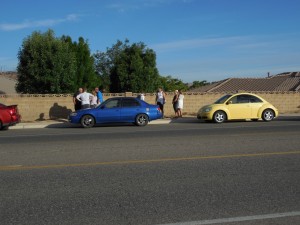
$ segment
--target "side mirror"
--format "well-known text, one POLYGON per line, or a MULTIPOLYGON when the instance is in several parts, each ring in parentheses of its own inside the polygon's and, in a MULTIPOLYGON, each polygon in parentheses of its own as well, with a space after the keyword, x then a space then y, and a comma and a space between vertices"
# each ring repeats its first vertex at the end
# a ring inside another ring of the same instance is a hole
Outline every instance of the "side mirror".
POLYGON ((226 103, 227 105, 232 104, 232 101, 229 101, 226 103))
POLYGON ((105 105, 104 105, 99 108, 101 109, 105 109, 105 105))

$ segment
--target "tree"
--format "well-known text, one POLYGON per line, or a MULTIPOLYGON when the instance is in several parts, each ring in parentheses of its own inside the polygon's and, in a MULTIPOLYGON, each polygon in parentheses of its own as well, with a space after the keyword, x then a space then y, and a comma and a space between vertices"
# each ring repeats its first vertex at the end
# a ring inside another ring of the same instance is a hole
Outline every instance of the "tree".
POLYGON ((158 86, 158 82, 159 76, 158 71, 156 67, 156 55, 154 51, 146 47, 146 45, 142 42, 129 45, 129 40, 125 40, 125 43, 118 40, 116 44, 111 47, 113 48, 108 48, 106 53, 102 52, 97 52, 94 56, 96 60, 96 68, 98 73, 102 79, 103 83, 109 87, 110 92, 124 92, 128 91, 137 92, 153 92, 158 86))
POLYGON ((102 83, 101 82, 99 76, 98 76, 94 67, 94 58, 91 54, 88 43, 81 37, 79 37, 78 42, 72 42, 72 41, 71 37, 67 36, 62 36, 61 40, 66 43, 67 43, 74 53, 76 57, 76 72, 75 81, 74 81, 77 87, 81 87, 94 88, 102 83))
POLYGON ((94 54, 95 63, 95 67, 97 72, 98 73, 101 85, 98 87, 103 90, 110 91, 110 83, 111 85, 110 78, 110 74, 112 62, 111 62, 109 57, 108 57, 107 53, 101 52, 96 52, 98 53, 94 54))
POLYGON ((44 94, 51 93, 68 93, 73 92, 76 84, 75 82, 76 70, 76 56, 68 44, 55 37, 53 30, 48 30, 46 33, 34 32, 24 40, 21 48, 18 53, 18 57, 19 61, 17 69, 18 75, 19 75, 16 87, 17 92, 22 93, 40 93, 44 94))
POLYGON ((176 78, 173 78, 173 77, 169 75, 165 77, 164 76, 160 76, 159 82, 160 80, 160 86, 162 87, 164 91, 168 92, 176 90, 180 90, 184 91, 188 90, 188 85, 184 83, 180 80, 176 78))
POLYGON ((210 84, 210 83, 205 80, 201 81, 193 81, 193 84, 189 87, 189 91, 190 90, 203 86, 210 84))

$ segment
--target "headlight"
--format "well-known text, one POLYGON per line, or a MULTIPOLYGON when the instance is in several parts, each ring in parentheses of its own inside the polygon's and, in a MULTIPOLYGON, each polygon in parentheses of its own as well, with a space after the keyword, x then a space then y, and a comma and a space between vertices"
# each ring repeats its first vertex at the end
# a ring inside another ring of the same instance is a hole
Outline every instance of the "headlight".
POLYGON ((72 116, 77 116, 77 113, 75 112, 73 112, 69 115, 72 116))
POLYGON ((204 108, 203 111, 207 113, 208 112, 212 110, 212 108, 210 107, 206 108, 204 108))

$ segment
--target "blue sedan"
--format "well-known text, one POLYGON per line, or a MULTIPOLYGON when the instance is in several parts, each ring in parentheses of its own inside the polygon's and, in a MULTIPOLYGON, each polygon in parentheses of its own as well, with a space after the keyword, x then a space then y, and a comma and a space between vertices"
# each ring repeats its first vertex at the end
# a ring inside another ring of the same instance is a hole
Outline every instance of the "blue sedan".
POLYGON ((95 108, 79 110, 80 111, 72 112, 69 116, 69 122, 76 124, 81 124, 83 128, 88 128, 92 127, 96 124, 109 123, 133 123, 139 126, 145 126, 150 121, 162 118, 162 113, 159 107, 160 106, 149 104, 137 98, 131 97, 115 97, 106 100, 101 104, 95 108))

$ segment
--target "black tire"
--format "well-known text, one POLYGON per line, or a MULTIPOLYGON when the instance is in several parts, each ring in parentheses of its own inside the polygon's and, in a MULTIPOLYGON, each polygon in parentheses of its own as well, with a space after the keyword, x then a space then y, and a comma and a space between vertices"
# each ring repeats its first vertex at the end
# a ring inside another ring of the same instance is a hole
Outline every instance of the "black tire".
POLYGON ((149 120, 148 116, 145 114, 139 114, 136 116, 135 123, 137 126, 146 126, 148 124, 149 120))
POLYGON ((94 126, 95 124, 95 118, 93 116, 89 115, 84 115, 81 119, 81 124, 83 128, 90 128, 94 126))
POLYGON ((221 111, 216 111, 213 116, 213 121, 217 123, 222 123, 227 120, 227 116, 225 112, 220 110, 221 111))
POLYGON ((9 128, 9 126, 4 126, 3 125, 2 130, 8 130, 9 128))
POLYGON ((0 130, 8 130, 8 127, 10 126, 3 126, 2 121, 0 121, 0 130))
POLYGON ((263 111, 262 115, 262 119, 267 122, 272 121, 274 119, 275 115, 274 111, 271 109, 267 109, 263 111))

